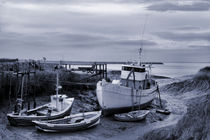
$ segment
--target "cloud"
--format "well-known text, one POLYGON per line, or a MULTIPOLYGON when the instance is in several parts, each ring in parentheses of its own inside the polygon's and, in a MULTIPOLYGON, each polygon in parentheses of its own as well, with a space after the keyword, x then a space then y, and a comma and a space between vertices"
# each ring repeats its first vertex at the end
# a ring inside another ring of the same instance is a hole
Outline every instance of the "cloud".
POLYGON ((17 3, 7 2, 5 5, 6 7, 16 9, 24 10, 41 11, 48 12, 57 11, 70 12, 74 13, 91 14, 116 14, 121 15, 128 14, 136 14, 145 10, 145 4, 141 3, 143 4, 123 3, 119 3, 103 2, 99 2, 95 3, 91 2, 82 2, 78 4, 79 3, 50 3, 52 2, 44 3, 32 3, 24 2, 17 3))
POLYGON ((209 50, 210 52, 210 44, 208 45, 191 45, 187 47, 194 49, 198 49, 201 50, 199 49, 205 50, 209 50))
MULTIPOLYGON (((199 59, 193 54, 198 50, 192 48, 199 44, 203 44, 199 46, 208 46, 209 38, 210 21, 208 12, 193 11, 173 12, 155 12, 145 7, 155 5, 166 3, 170 3, 180 6, 194 5, 190 7, 196 7, 195 2, 182 4, 174 2, 170 0, 86 0, 44 0, 40 1, 34 0, 10 0, 2 4, 0 10, 0 57, 39 58, 45 56, 49 59, 57 60, 64 56, 66 60, 80 60, 125 61, 129 59, 138 59, 137 49, 143 44, 145 56, 148 56, 148 61, 152 60, 156 61, 173 60, 196 57, 195 59, 190 59, 190 61, 199 59), (144 37, 140 37, 145 23, 146 15, 150 16, 147 23, 144 37), (181 55, 177 59, 177 54, 181 55)), ((199 55, 206 59, 210 57, 205 47, 200 47, 199 55)), ((203 2, 196 0, 196 3, 208 3, 203 1, 203 2)), ((170 9, 170 5, 164 9, 170 9)))
POLYGON ((184 26, 172 27, 169 29, 178 30, 186 30, 184 31, 189 30, 200 30, 201 28, 201 27, 189 25, 182 25, 184 26))
POLYGON ((157 36, 164 39, 176 41, 190 41, 199 40, 210 41, 210 32, 183 32, 185 33, 181 32, 160 32, 156 33, 157 36))
POLYGON ((152 46, 157 45, 157 43, 153 41, 147 40, 117 40, 119 41, 114 41, 110 43, 115 44, 122 46, 128 46, 126 47, 133 46, 139 46, 140 48, 141 44, 143 46, 152 46))
POLYGON ((208 2, 193 2, 185 4, 168 2, 163 2, 165 3, 156 3, 151 5, 147 7, 148 10, 159 11, 206 11, 210 10, 210 3, 208 2))

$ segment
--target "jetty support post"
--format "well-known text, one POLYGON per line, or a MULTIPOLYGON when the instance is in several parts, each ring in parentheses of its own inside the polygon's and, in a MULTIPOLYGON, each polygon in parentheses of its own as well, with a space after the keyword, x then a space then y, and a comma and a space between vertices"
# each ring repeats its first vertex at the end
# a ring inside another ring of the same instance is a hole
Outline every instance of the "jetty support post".
POLYGON ((97 76, 98 70, 98 68, 97 70, 98 66, 99 65, 95 64, 95 73, 97 76))
POLYGON ((5 77, 4 76, 4 72, 2 70, 1 75, 1 95, 0 96, 3 96, 0 98, 4 99, 2 101, 6 100, 5 99, 5 89, 4 86, 5 88, 5 84, 4 81, 5 83, 4 79, 5 77))
POLYGON ((101 78, 101 64, 99 64, 99 68, 100 80, 101 78))
POLYGON ((105 78, 105 64, 103 64, 102 67, 103 78, 105 78))
POLYGON ((107 64, 105 64, 105 78, 107 81, 107 64))

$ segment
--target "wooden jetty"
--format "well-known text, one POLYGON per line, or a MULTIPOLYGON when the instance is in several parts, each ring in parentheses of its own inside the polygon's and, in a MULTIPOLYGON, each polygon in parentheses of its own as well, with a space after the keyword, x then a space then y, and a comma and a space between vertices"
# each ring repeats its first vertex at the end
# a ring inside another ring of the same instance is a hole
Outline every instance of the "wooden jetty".
MULTIPOLYGON (((78 71, 83 72, 88 74, 82 79, 77 80, 79 81, 62 81, 60 82, 64 85, 71 85, 75 87, 77 86, 75 85, 91 87, 95 86, 95 83, 90 83, 89 81, 95 77, 96 80, 107 79, 107 71, 108 73, 107 66, 109 64, 123 64, 132 63, 130 62, 122 62, 94 61, 57 61, 35 60, 30 60, 32 59, 26 60, 0 58, 0 88, 1 94, 0 92, 1 98, 2 100, 10 98, 10 96, 15 97, 17 96, 15 92, 17 92, 19 89, 20 82, 24 72, 26 76, 28 80, 27 80, 31 88, 30 91, 34 90, 34 89, 36 85, 36 75, 35 73, 39 71, 49 71, 51 72, 55 70, 55 67, 61 65, 64 72, 76 72, 78 71), (30 81, 30 75, 34 78, 34 82, 30 81), (73 68, 74 66, 78 66, 78 68, 73 68)), ((164 63, 158 62, 143 62, 143 64, 162 64, 164 63)), ((34 91, 29 95, 29 93, 25 94, 30 96, 30 95, 34 96, 35 91, 34 91)))
MULTIPOLYGON (((104 78, 107 79, 107 65, 110 64, 127 64, 132 63, 134 62, 130 62, 116 61, 115 62, 109 61, 40 61, 41 65, 42 64, 44 63, 45 65, 48 64, 55 65, 59 65, 59 64, 63 66, 65 70, 70 69, 72 71, 79 71, 86 72, 92 74, 92 78, 94 76, 100 76, 100 78, 104 78), (70 68, 74 65, 76 65, 80 66, 78 69, 70 68), (86 66, 81 66, 83 65, 85 65, 86 66)), ((164 64, 161 62, 142 62, 142 64, 164 64)))

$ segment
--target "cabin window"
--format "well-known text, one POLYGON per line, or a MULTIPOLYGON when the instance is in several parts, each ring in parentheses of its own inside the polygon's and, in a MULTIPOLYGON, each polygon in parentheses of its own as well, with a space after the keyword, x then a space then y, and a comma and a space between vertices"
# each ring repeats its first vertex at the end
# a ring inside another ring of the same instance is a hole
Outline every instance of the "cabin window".
POLYGON ((133 70, 132 69, 132 67, 122 67, 122 70, 129 71, 133 70))
POLYGON ((134 71, 137 72, 145 72, 145 69, 143 68, 134 68, 134 71))
MULTIPOLYGON (((134 68, 134 72, 145 72, 145 68, 134 68)), ((127 67, 123 66, 122 69, 122 70, 127 71, 131 71, 133 67, 127 67)))

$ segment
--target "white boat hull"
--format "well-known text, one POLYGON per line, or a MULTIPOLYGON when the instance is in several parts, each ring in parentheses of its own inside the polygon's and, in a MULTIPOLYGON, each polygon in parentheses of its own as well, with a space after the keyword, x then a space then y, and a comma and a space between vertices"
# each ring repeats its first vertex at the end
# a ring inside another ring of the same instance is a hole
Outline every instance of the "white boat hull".
POLYGON ((121 112, 125 112, 130 110, 133 108, 138 108, 140 107, 141 109, 146 107, 152 102, 156 95, 156 93, 157 87, 155 86, 149 89, 143 90, 136 90, 129 87, 122 86, 119 84, 115 84, 109 83, 103 80, 98 82, 96 91, 99 104, 101 106, 104 115, 112 114, 121 112))

